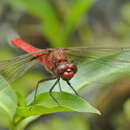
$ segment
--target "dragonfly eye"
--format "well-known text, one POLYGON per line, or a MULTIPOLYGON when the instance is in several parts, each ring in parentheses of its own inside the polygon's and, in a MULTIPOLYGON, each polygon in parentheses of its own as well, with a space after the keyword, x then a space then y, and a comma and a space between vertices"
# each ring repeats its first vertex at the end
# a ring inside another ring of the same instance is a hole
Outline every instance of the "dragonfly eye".
POLYGON ((58 67, 57 65, 56 72, 61 78, 65 80, 69 80, 73 77, 77 70, 77 68, 75 64, 60 64, 58 67))
POLYGON ((69 64, 68 66, 75 74, 77 71, 77 66, 74 64, 69 64))
POLYGON ((67 70, 67 65, 65 64, 61 64, 56 68, 56 72, 61 75, 67 70))

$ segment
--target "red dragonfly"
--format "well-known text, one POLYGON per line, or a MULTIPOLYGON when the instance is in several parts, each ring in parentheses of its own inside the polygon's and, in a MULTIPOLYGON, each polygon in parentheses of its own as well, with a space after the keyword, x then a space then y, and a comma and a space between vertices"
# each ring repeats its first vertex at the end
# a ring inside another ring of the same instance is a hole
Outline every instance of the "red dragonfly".
MULTIPOLYGON (((18 38, 14 38, 10 40, 12 44, 28 53, 10 60, 1 61, 0 64, 0 74, 2 74, 6 79, 10 81, 14 81, 15 80, 21 76, 37 61, 41 62, 45 68, 51 72, 53 76, 49 78, 40 80, 37 83, 34 98, 34 102, 35 102, 37 91, 39 84, 45 81, 57 79, 50 89, 49 92, 50 95, 57 104, 59 104, 55 97, 52 94, 52 92, 54 88, 58 83, 61 91, 60 79, 61 79, 65 80, 69 87, 73 90, 76 95, 78 95, 78 94, 74 88, 72 86, 70 82, 70 79, 74 76, 77 71, 77 67, 76 64, 72 63, 69 61, 69 57, 78 57, 80 58, 85 56, 86 57, 88 52, 90 51, 90 52, 94 50, 99 51, 111 52, 111 50, 120 51, 123 49, 125 49, 126 50, 130 48, 118 48, 96 47, 79 47, 65 48, 61 48, 51 49, 53 48, 47 49, 40 49, 36 48, 22 40, 18 38), (80 55, 78 55, 79 52, 83 53, 80 55)), ((92 58, 98 58, 96 57, 89 57, 92 58)))

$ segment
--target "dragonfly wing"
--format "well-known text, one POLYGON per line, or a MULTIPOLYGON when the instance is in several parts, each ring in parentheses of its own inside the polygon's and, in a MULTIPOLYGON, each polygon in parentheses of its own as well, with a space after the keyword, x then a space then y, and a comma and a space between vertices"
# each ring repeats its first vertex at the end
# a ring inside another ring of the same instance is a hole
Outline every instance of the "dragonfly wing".
MULTIPOLYGON (((30 68, 38 62, 39 61, 35 59, 38 57, 34 58, 36 57, 32 56, 32 54, 23 54, 25 55, 17 56, 17 57, 10 60, 8 60, 0 61, 0 74, 4 76, 9 82, 12 82, 19 78, 28 71, 29 67, 30 68)), ((33 56, 35 53, 35 55, 37 54, 41 54, 41 50, 40 52, 33 53, 33 56)), ((41 56, 43 56, 42 54, 41 56)), ((39 56, 40 58, 40 55, 39 56)))
POLYGON ((19 65, 16 67, 10 66, 12 67, 10 67, 5 70, 5 69, 1 71, 0 70, 1 75, 2 75, 8 80, 6 81, 12 82, 16 80, 26 73, 35 63, 36 65, 36 62, 34 61, 30 62, 32 63, 27 63, 21 64, 19 67, 19 65))
MULTIPOLYGON (((65 51, 65 52, 68 56, 69 54, 70 60, 74 61, 73 60, 77 62, 77 63, 80 62, 85 59, 92 60, 93 60, 103 57, 109 56, 115 53, 118 53, 124 51, 130 51, 130 48, 128 47, 114 47, 116 48, 112 47, 74 47, 70 48, 66 48, 65 51)), ((115 59, 116 62, 126 62, 130 63, 130 61, 123 60, 125 59, 123 58, 119 59, 115 59)), ((111 60, 111 59, 112 58, 108 58, 103 61, 107 62, 111 60)))

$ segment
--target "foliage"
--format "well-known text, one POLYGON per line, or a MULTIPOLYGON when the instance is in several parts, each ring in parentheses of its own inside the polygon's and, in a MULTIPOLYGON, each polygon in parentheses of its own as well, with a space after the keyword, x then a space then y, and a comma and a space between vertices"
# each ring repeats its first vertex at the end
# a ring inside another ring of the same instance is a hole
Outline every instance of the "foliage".
MULTIPOLYGON (((36 105, 35 104, 27 106, 28 102, 25 101, 23 96, 18 93, 17 93, 18 102, 17 103, 16 96, 14 91, 2 77, 1 78, 1 87, 2 89, 6 88, 9 93, 6 93, 6 91, 0 91, 4 94, 1 94, 3 98, 8 101, 1 102, 1 112, 5 111, 6 113, 10 118, 11 125, 12 129, 18 129, 26 126, 27 122, 34 119, 29 117, 31 116, 38 115, 57 112, 62 111, 68 111, 87 112, 91 112, 100 114, 101 113, 89 104, 83 99, 79 97, 66 93, 55 93, 55 96, 61 101, 61 106, 57 106, 54 101, 51 101, 50 97, 47 92, 37 96, 36 105), (7 109, 9 104, 9 107, 10 105, 12 109, 7 109), (30 120, 25 121, 28 116, 30 120), (19 106, 17 106, 17 105, 19 101, 19 106), (9 100, 12 99, 12 101, 9 100)), ((29 1, 21 0, 15 0, 15 2, 9 1, 7 1, 17 9, 24 9, 26 10, 33 15, 34 15, 39 18, 42 24, 43 31, 45 36, 46 36, 53 46, 57 47, 62 45, 63 46, 68 46, 69 42, 68 43, 71 34, 75 29, 76 25, 80 19, 88 10, 93 4, 95 0, 91 0, 85 1, 87 0, 79 1, 80 0, 73 1, 73 6, 68 11, 72 13, 67 13, 67 10, 64 19, 64 21, 60 21, 58 15, 56 11, 52 5, 51 1, 47 0, 41 1, 43 0, 39 0, 36 2, 33 0, 27 0, 29 1)))
POLYGON ((84 0, 80 1, 80 0, 73 1, 73 6, 69 8, 69 11, 66 11, 66 13, 64 17, 64 21, 59 20, 58 14, 52 5, 51 1, 47 0, 37 0, 37 2, 34 1, 36 0, 27 0, 29 1, 23 0, 15 0, 15 2, 9 2, 16 8, 20 8, 25 9, 32 14, 38 17, 40 20, 41 21, 44 34, 48 39, 54 47, 64 47, 69 45, 70 44, 69 41, 72 32, 76 29, 76 25, 82 17, 82 16, 86 14, 94 3, 96 1, 94 0, 84 0), (70 13, 67 13, 68 12, 70 13))
MULTIPOLYGON (((17 125, 18 129, 21 125, 19 126, 26 118, 31 116, 36 115, 36 117, 42 114, 52 113, 54 112, 67 111, 88 112, 99 113, 97 110, 90 105, 83 99, 77 96, 70 94, 68 94, 73 92, 69 89, 63 84, 62 84, 64 91, 70 92, 69 93, 61 92, 62 93, 57 92, 53 92, 54 95, 57 99, 61 105, 62 106, 57 106, 57 105, 50 97, 47 92, 52 83, 53 82, 46 83, 43 85, 47 87, 41 87, 40 93, 37 96, 35 104, 32 101, 34 95, 30 96, 32 98, 28 98, 27 102, 23 100, 25 99, 23 98, 18 98, 18 99, 20 103, 21 101, 20 106, 17 106, 17 102, 16 97, 13 90, 1 76, 1 89, 6 88, 7 91, 2 91, 3 95, 2 98, 6 100, 6 102, 1 100, 1 104, 5 107, 1 107, 1 111, 6 111, 7 115, 12 119, 13 117, 13 121, 15 125, 15 128, 17 125), (12 106, 12 109, 8 109, 8 106, 12 106), (17 107, 17 111, 16 112, 16 107, 17 107), (9 100, 12 99, 12 101, 9 100)), ((130 70, 129 63, 123 63, 119 61, 124 57, 129 58, 130 51, 124 51, 111 56, 106 57, 92 61, 88 63, 88 61, 80 65, 80 68, 78 73, 76 77, 72 80, 72 84, 76 85, 75 86, 75 89, 78 90, 82 88, 87 85, 88 87, 92 85, 94 81, 98 83, 99 80, 104 78, 104 84, 106 80, 107 84, 109 80, 110 83, 111 81, 110 77, 111 78, 115 80, 119 78, 124 75, 129 74, 130 70), (87 82, 86 80, 87 76, 88 75, 89 77, 87 82), (82 75, 86 75, 86 76, 80 76, 82 75), (112 67, 109 66, 114 66, 112 67), (95 70, 94 72, 92 71, 95 70)), ((22 124, 24 127, 23 123, 22 124)))
MULTIPOLYGON (((23 129, 31 122, 36 119, 41 115, 44 115, 52 113, 64 111, 75 112, 88 112, 100 114, 98 110, 92 106, 84 99, 80 97, 73 95, 71 90, 64 81, 61 81, 63 92, 59 92, 58 85, 53 93, 53 94, 59 102, 61 106, 58 106, 50 97, 48 93, 50 88, 54 82, 53 81, 47 82, 41 85, 38 92, 35 103, 33 102, 34 92, 28 95, 26 100, 24 95, 28 93, 26 86, 28 87, 33 86, 34 89, 34 83, 37 78, 38 80, 41 75, 35 77, 34 73, 24 77, 28 79, 26 80, 23 78, 22 80, 14 85, 19 89, 20 88, 24 89, 20 92, 22 93, 16 92, 13 88, 14 84, 10 86, 7 81, 4 80, 3 77, 0 77, 0 88, 1 92, 0 109, 1 117, 7 117, 5 120, 11 129, 19 129, 17 130, 23 129), (21 95, 22 94, 25 90, 27 92, 21 95), (25 84, 21 83, 25 80, 25 84), (35 79, 33 82, 32 79, 35 79)), ((65 4, 60 4, 60 6, 53 0, 12 0, 14 1, 6 0, 1 3, 7 2, 11 4, 13 8, 17 11, 25 11, 34 17, 35 17, 40 21, 43 34, 53 47, 65 47, 71 45, 73 41, 71 41, 72 36, 83 21, 82 21, 88 13, 90 8, 95 4, 95 0, 72 0, 67 2, 67 8, 65 4), (62 7, 61 11, 57 10, 57 6, 62 7)), ((77 74, 71 81, 72 84, 77 91, 78 91, 84 88, 87 90, 95 85, 98 86, 102 86, 108 84, 125 76, 130 76, 130 64, 129 59, 130 51, 121 51, 120 53, 116 53, 113 55, 92 61, 87 60, 79 65, 79 69, 77 74)), ((123 13, 124 19, 124 23, 118 25, 118 30, 125 38, 128 31, 127 37, 129 38, 129 5, 124 7, 123 13), (127 21, 128 25, 125 23, 127 21)), ((84 35, 85 42, 89 31, 88 28, 89 28, 85 23, 80 30, 85 30, 79 35, 84 35), (87 28, 87 32, 85 29, 83 28, 87 28)), ((11 57, 12 53, 9 52, 9 50, 4 49, 4 53, 0 51, 0 55, 4 55, 6 57, 11 57), (4 54, 7 52, 9 54, 4 54)), ((124 105, 126 115, 128 115, 128 121, 129 119, 129 101, 124 105)), ((109 41, 109 45, 114 43, 109 41)))

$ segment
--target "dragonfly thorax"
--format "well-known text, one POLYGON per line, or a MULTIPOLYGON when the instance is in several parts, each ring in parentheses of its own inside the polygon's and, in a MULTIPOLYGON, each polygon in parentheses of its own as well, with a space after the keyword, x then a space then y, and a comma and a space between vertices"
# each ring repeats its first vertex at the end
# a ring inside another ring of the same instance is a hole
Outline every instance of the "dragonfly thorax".
POLYGON ((58 65, 57 64, 56 71, 57 75, 61 77, 63 80, 69 80, 73 77, 77 70, 77 66, 74 64, 67 63, 65 62, 66 63, 62 63, 58 65))

